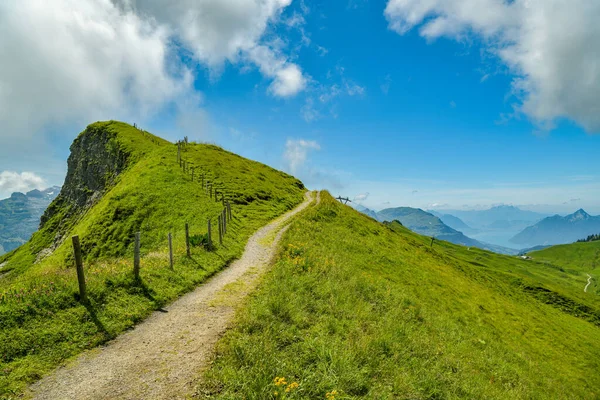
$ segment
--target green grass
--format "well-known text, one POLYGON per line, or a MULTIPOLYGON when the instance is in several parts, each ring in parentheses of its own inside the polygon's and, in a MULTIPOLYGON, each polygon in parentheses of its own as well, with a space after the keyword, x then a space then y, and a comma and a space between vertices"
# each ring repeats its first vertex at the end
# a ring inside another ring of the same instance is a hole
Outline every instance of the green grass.
POLYGON ((512 398, 598 398, 600 392, 600 328, 587 317, 546 301, 529 288, 542 288, 580 305, 568 285, 559 293, 547 288, 546 282, 562 289, 557 268, 439 241, 430 248, 430 239, 413 233, 398 224, 382 225, 323 194, 321 205, 305 212, 294 222, 284 237, 276 263, 263 279, 259 288, 238 312, 235 327, 219 341, 217 358, 198 389, 198 396, 224 399, 325 398, 335 390, 335 399, 364 398, 383 399, 512 398), (286 385, 276 385, 275 379, 285 377, 286 385), (285 391, 293 381, 299 386, 285 391))
POLYGON ((582 290, 587 282, 588 273, 592 277, 592 281, 587 290, 587 298, 598 299, 600 292, 600 285, 597 283, 600 278, 600 241, 591 241, 589 242, 580 242, 569 244, 553 246, 542 250, 529 253, 528 255, 538 262, 557 267, 569 274, 577 277, 577 288, 582 290))
POLYGON ((188 144, 182 157, 196 168, 195 178, 202 173, 231 200, 234 219, 230 224, 222 246, 218 244, 216 217, 222 209, 222 204, 208 198, 200 184, 182 171, 176 160, 177 146, 147 133, 143 133, 127 124, 112 121, 93 124, 82 134, 113 135, 109 145, 127 155, 129 161, 125 170, 104 195, 92 208, 82 211, 59 199, 53 204, 54 214, 41 231, 35 234, 29 243, 0 258, 0 263, 8 263, 2 270, 10 272, 0 277, 0 398, 17 397, 27 384, 34 381, 59 364, 82 351, 98 345, 129 328, 169 302, 193 288, 240 256, 249 236, 257 229, 302 201, 304 190, 302 183, 290 176, 266 166, 240 157, 213 145, 188 144), (85 267, 90 305, 84 306, 79 301, 70 237, 75 234, 80 236, 85 259, 85 267), (212 218, 214 251, 207 251, 201 246, 193 247, 191 259, 185 256, 185 222, 190 223, 190 233, 199 238, 207 233, 207 218, 212 218), (141 281, 134 280, 132 270, 133 235, 137 230, 142 233, 141 281), (35 264, 40 251, 53 245, 57 232, 64 233, 64 241, 47 257, 35 264), (175 266, 172 272, 168 267, 167 232, 173 233, 175 252, 175 266))

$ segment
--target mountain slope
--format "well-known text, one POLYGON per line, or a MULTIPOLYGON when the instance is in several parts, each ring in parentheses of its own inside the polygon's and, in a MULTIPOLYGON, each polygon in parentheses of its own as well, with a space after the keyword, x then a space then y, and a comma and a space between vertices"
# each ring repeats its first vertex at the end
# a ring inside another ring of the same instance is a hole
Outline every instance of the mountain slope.
POLYGON ((579 297, 560 281, 563 272, 543 264, 440 242, 430 247, 429 238, 418 235, 393 222, 385 226, 340 204, 323 192, 321 205, 309 211, 293 223, 284 239, 284 249, 257 292, 239 312, 236 326, 222 338, 216 361, 198 388, 198 396, 216 398, 370 398, 377 399, 480 398, 493 399, 594 398, 600 396, 600 376, 591 372, 600 369, 600 305, 582 293, 579 297), (580 313, 587 308, 591 314, 580 313))
POLYGON ((498 246, 484 243, 468 237, 462 233, 444 224, 439 217, 437 217, 432 214, 419 209, 408 207, 400 207, 396 208, 391 208, 382 210, 377 213, 378 220, 390 222, 394 220, 398 220, 406 227, 417 233, 453 243, 469 247, 476 247, 504 254, 516 254, 518 251, 498 246))
POLYGON ((187 173, 177 163, 177 146, 124 123, 111 121, 92 124, 73 142, 67 176, 60 194, 45 212, 40 230, 24 245, 0 258, 0 398, 10 393, 19 393, 26 383, 34 380, 57 364, 81 351, 104 342, 133 325, 178 296, 192 289, 240 255, 249 236, 257 229, 302 201, 304 186, 297 179, 259 163, 248 160, 213 145, 189 144, 183 148, 182 157, 186 162, 187 173), (223 245, 218 243, 217 216, 223 209, 222 202, 209 198, 198 179, 201 175, 231 201, 234 219, 229 223, 223 245), (79 303, 70 237, 75 234, 80 236, 84 258, 89 304, 79 303), (206 235, 209 217, 212 221, 213 252, 196 245, 191 248, 191 257, 185 257, 185 223, 189 223, 190 233, 196 244, 206 235), (141 280, 135 280, 132 271, 134 233, 141 231, 141 280), (173 271, 169 269, 167 238, 169 232, 173 234, 175 265, 173 271), (191 168, 195 168, 195 176, 192 182, 191 168))
POLYGON ((359 204, 355 206, 355 209, 360 212, 376 220, 378 220, 379 216, 378 218, 377 212, 361 205, 359 204))
POLYGON ((532 226, 525 229, 512 238, 511 242, 523 245, 535 245, 562 244, 574 242, 591 234, 600 232, 600 216, 591 216, 581 209, 574 213, 563 217, 557 215, 546 218, 532 226))
POLYGON ((38 190, 33 190, 25 194, 21 193, 13 193, 9 199, 0 200, 0 255, 12 250, 26 242, 38 228, 40 223, 40 218, 48 206, 60 191, 60 187, 52 187, 42 191, 38 190))
POLYGON ((428 212, 437 217, 446 225, 458 231, 468 235, 473 233, 477 233, 479 231, 469 226, 459 218, 450 214, 445 214, 430 210, 426 212, 428 212))

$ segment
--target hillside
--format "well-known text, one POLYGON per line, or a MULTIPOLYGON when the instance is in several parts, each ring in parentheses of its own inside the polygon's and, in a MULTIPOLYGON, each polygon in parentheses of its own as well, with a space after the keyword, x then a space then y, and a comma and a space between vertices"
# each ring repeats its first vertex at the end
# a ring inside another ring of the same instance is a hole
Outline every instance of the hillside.
POLYGON ((25 193, 13 193, 10 198, 0 200, 0 255, 12 250, 28 241, 31 236, 38 228, 40 223, 40 219, 45 210, 58 194, 61 188, 57 187, 52 187, 45 190, 35 190, 25 193))
POLYGON ((475 247, 492 251, 504 254, 517 254, 518 251, 482 242, 468 237, 461 232, 454 229, 444 224, 440 218, 432 214, 419 209, 408 207, 399 207, 395 208, 390 208, 382 210, 377 213, 377 219, 380 221, 389 221, 398 220, 406 227, 415 232, 426 236, 435 237, 436 239, 449 241, 449 242, 469 247, 475 247))
POLYGON ((359 204, 354 206, 356 210, 376 220, 379 220, 379 218, 376 211, 370 209, 359 204))
POLYGON ((600 377, 593 372, 600 370, 600 304, 595 296, 585 296, 580 287, 576 293, 567 282, 578 279, 567 272, 539 263, 463 247, 440 241, 430 247, 430 239, 414 233, 394 222, 383 225, 341 204, 323 192, 321 204, 296 220, 286 234, 279 258, 247 305, 239 310, 235 327, 222 338, 215 363, 198 388, 198 397, 259 399, 266 398, 365 398, 380 399, 483 398, 490 399, 597 398, 600 394, 600 377))
POLYGON ((0 398, 21 392, 26 383, 34 381, 58 364, 85 349, 97 346, 127 329, 178 296, 190 290, 239 257, 249 236, 258 228, 301 202, 305 190, 301 182, 286 174, 259 163, 245 159, 213 145, 189 144, 183 146, 182 156, 186 170, 178 162, 176 145, 124 123, 110 121, 91 124, 74 140, 68 162, 68 172, 63 189, 43 215, 41 229, 24 245, 0 258, 0 398), (80 303, 75 275, 71 236, 76 234, 81 238, 89 303, 80 303), (217 217, 223 209, 221 198, 209 197, 201 183, 202 176, 231 203, 233 219, 229 222, 223 244, 218 244, 217 217), (134 234, 141 231, 141 279, 135 279, 132 273, 134 234), (167 233, 172 233, 175 259, 173 271, 169 269, 167 233), (206 238, 208 218, 212 221, 213 249, 209 251, 201 244, 206 238), (192 241, 191 257, 185 257, 185 227, 188 222, 192 241))
POLYGON ((556 266, 572 274, 579 274, 582 278, 582 282, 580 287, 584 287, 585 277, 592 276, 593 279, 587 289, 587 293, 600 295, 600 285, 597 283, 600 278, 600 241, 592 241, 552 246, 538 251, 533 251, 528 253, 534 260, 556 266))
POLYGON ((428 212, 439 218, 443 223, 452 228, 467 235, 477 233, 479 230, 472 228, 469 226, 459 218, 450 214, 446 214, 435 212, 437 211, 428 210, 428 212))
POLYGON ((563 217, 557 215, 546 218, 532 226, 525 229, 512 238, 511 242, 521 245, 547 245, 571 243, 595 233, 600 232, 600 216, 592 216, 581 209, 574 213, 563 217))

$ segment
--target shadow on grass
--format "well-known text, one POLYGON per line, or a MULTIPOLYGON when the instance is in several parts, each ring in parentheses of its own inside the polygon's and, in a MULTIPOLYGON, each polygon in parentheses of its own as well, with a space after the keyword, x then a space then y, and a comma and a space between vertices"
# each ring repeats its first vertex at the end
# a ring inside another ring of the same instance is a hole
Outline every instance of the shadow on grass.
POLYGON ((201 265, 199 261, 192 256, 188 257, 185 258, 193 265, 201 269, 206 270, 206 268, 201 265))
POLYGON ((95 310, 94 306, 88 301, 82 303, 87 310, 89 315, 90 315, 91 319, 96 326, 99 332, 103 334, 107 340, 114 339, 115 335, 110 333, 99 319, 97 315, 96 308, 95 310))

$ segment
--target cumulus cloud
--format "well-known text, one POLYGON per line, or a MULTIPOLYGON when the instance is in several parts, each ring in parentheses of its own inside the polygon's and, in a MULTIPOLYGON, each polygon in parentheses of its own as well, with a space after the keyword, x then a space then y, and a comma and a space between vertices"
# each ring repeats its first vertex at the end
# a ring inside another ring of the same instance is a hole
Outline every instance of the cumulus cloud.
MULTIPOLYGON (((269 89, 272 94, 283 97, 288 97, 296 94, 305 88, 306 80, 299 65, 291 62, 280 51, 280 41, 274 40, 269 44, 261 42, 269 24, 278 20, 282 11, 291 4, 291 0, 173 0, 166 6, 164 0, 129 0, 125 4, 140 13, 149 15, 168 26, 175 35, 182 40, 185 46, 190 49, 197 59, 213 68, 219 69, 226 61, 233 63, 244 60, 249 60, 257 65, 264 75, 274 80, 269 89)), ((281 22, 291 27, 296 27, 305 23, 302 14, 295 13, 292 17, 281 22)))
POLYGON ((512 92, 520 100, 518 110, 546 129, 551 129, 558 118, 567 118, 573 120, 589 132, 600 133, 600 98, 596 95, 600 89, 600 30, 597 21, 600 17, 600 2, 585 0, 562 1, 552 0, 389 0, 384 11, 390 28, 402 35, 418 26, 421 36, 431 40, 443 36, 463 41, 473 35, 481 39, 486 49, 497 56, 515 76, 512 83, 512 92))
POLYGON ((46 124, 86 120, 115 113, 119 116, 134 108, 143 112, 153 110, 164 102, 175 98, 189 87, 192 77, 187 69, 167 62, 167 57, 170 52, 167 29, 135 14, 123 12, 109 1, 91 0, 58 0, 50 2, 35 0, 9 1, 0 2, 0 76, 0 119, 3 125, 3 135, 16 136, 35 133, 46 124))
POLYGON ((181 53, 215 71, 227 63, 254 63, 267 78, 273 81, 269 90, 273 95, 287 97, 304 89, 306 80, 300 67, 264 39, 270 25, 276 23, 291 0, 175 0, 167 3, 157 0, 7 0, 0 2, 0 116, 4 136, 21 137, 25 134, 32 136, 45 127, 69 123, 83 124, 95 119, 116 118, 128 119, 152 115, 167 104, 176 103, 194 93, 193 71, 181 62, 181 53))
POLYGON ((320 150, 321 148, 319 144, 315 141, 311 141, 302 139, 287 139, 284 155, 284 160, 286 161, 288 170, 293 174, 296 174, 299 170, 306 162, 309 151, 314 150, 320 150))
POLYGON ((5 198, 13 192, 26 192, 35 189, 41 189, 45 188, 45 182, 42 178, 31 172, 24 172, 20 173, 12 171, 2 171, 0 174, 0 198, 5 198))

